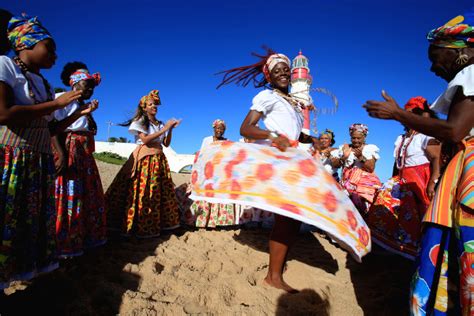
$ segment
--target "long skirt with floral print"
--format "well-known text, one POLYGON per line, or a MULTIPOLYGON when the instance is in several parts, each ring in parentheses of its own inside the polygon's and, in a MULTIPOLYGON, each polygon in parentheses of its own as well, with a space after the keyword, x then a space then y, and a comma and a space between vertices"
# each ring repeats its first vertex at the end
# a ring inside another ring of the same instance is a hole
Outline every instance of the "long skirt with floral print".
POLYGON ((58 267, 56 260, 55 222, 56 216, 54 194, 54 161, 52 155, 6 145, 0 145, 0 170, 1 174, 0 195, 0 289, 8 287, 10 282, 16 280, 28 280, 40 273, 51 271, 58 267))
POLYGON ((202 201, 196 201, 192 204, 191 209, 193 213, 196 217, 196 227, 205 227, 214 228, 218 226, 231 226, 237 224, 235 216, 235 204, 213 203, 202 201))
POLYGON ((101 180, 93 154, 95 148, 93 133, 89 132, 72 132, 67 134, 65 143, 67 152, 67 170, 56 179, 56 187, 55 191, 57 212, 56 231, 59 257, 68 257, 81 255, 84 249, 103 245, 106 241, 106 219, 104 195, 101 180))
POLYGON ((179 227, 179 209, 168 163, 164 153, 146 156, 139 161, 136 170, 135 175, 131 178, 130 169, 126 163, 116 177, 109 188, 106 193, 106 207, 108 214, 108 224, 111 229, 118 229, 125 235, 133 234, 137 237, 141 238, 156 237, 160 235, 161 229, 166 230, 174 229, 179 227))

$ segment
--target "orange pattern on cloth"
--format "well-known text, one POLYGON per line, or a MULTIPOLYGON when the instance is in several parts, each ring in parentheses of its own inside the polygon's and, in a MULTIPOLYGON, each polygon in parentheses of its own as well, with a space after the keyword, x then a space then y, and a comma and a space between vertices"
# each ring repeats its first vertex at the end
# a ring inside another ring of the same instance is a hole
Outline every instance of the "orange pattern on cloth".
POLYGON ((460 204, 464 205, 472 210, 474 207, 474 137, 461 143, 461 149, 453 158, 448 165, 437 188, 436 193, 424 217, 423 222, 428 222, 437 224, 448 227, 453 227, 453 217, 460 204))
POLYGON ((345 189, 350 193, 355 193, 362 197, 370 203, 373 202, 376 191, 381 187, 381 183, 378 177, 374 173, 370 173, 363 170, 357 167, 352 167, 350 168, 345 168, 343 171, 343 177, 342 184, 345 189))
POLYGON ((361 257, 368 253, 371 247, 370 232, 366 224, 346 194, 339 188, 337 183, 320 162, 312 158, 307 152, 294 148, 289 148, 286 152, 282 152, 275 148, 257 144, 237 143, 227 141, 208 145, 200 152, 194 165, 191 178, 192 192, 191 199, 196 200, 202 200, 213 203, 232 203, 251 206, 298 220, 317 227, 328 232, 340 245, 351 253, 357 261, 361 262, 361 257))

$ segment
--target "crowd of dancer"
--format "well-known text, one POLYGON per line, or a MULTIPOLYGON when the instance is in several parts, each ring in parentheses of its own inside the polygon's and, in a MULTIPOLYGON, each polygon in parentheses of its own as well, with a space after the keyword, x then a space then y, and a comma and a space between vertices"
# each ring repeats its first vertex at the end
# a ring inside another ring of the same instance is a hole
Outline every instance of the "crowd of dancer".
POLYGON ((181 124, 175 118, 162 123, 157 117, 157 109, 162 104, 158 90, 153 90, 139 99, 135 115, 124 124, 135 137, 136 148, 105 194, 94 158, 94 136, 98 128, 92 115, 100 103, 92 97, 101 80, 100 73, 91 73, 85 63, 67 62, 61 74, 61 81, 71 90, 56 94, 40 72, 53 66, 56 59, 56 45, 51 35, 38 19, 14 15, 0 9, 0 171, 0 289, 7 288, 12 281, 33 279, 38 274, 52 271, 59 266, 59 261, 82 255, 88 249, 106 244, 108 230, 118 230, 122 235, 143 238, 155 237, 184 225, 212 228, 257 222, 272 226, 269 244, 269 268, 264 283, 291 293, 297 291, 283 280, 284 267, 288 252, 297 237, 302 222, 317 226, 352 254, 357 260, 370 251, 371 240, 385 249, 416 261, 416 272, 413 278, 410 309, 413 315, 454 314, 474 315, 474 113, 468 108, 474 106, 474 15, 459 16, 428 34, 430 58, 433 72, 448 82, 447 90, 432 104, 422 97, 411 98, 402 109, 386 92, 382 92, 383 101, 368 101, 364 106, 371 117, 400 121, 406 131, 395 140, 393 177, 382 184, 375 172, 376 163, 380 159, 378 146, 366 142, 370 128, 357 122, 349 127, 351 143, 336 145, 335 134, 328 128, 316 138, 302 132, 304 105, 289 93, 291 64, 288 58, 269 49, 257 63, 224 71, 221 87, 232 83, 266 88, 258 93, 240 127, 241 141, 232 142, 225 138, 226 123, 218 118, 212 123, 213 135, 205 138, 198 152, 190 182, 175 189, 163 147, 171 144, 173 130, 181 124), (301 143, 311 144, 310 150, 301 150, 301 143), (435 112, 447 115, 447 119, 439 119, 435 112), (14 58, 5 56, 10 49, 14 51, 14 58))

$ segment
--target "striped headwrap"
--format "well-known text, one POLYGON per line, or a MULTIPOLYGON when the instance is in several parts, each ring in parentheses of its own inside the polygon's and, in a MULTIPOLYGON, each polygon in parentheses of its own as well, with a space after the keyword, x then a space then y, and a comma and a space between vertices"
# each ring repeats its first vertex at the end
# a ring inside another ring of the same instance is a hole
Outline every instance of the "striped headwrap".
POLYGON ((101 76, 98 72, 91 75, 86 69, 80 69, 76 71, 70 76, 69 86, 70 84, 71 88, 73 86, 80 81, 85 80, 90 80, 94 81, 96 87, 100 84, 101 80, 101 76))
POLYGON ((365 136, 367 136, 369 132, 368 130, 368 126, 364 124, 358 123, 354 123, 349 127, 349 131, 351 135, 354 132, 359 132, 363 134, 365 136))
POLYGON ((417 108, 422 110, 424 111, 425 110, 425 106, 427 102, 427 101, 424 97, 418 96, 417 97, 413 97, 409 99, 407 103, 405 104, 404 109, 408 111, 411 111, 417 108))
POLYGON ((286 55, 282 54, 273 54, 268 57, 266 62, 264 66, 263 67, 263 71, 265 78, 269 83, 270 81, 270 73, 272 70, 277 64, 282 62, 287 64, 290 68, 290 61, 288 57, 286 55))
POLYGON ((444 25, 432 30, 428 33, 427 38, 431 44, 439 47, 456 48, 474 47, 474 11, 472 10, 464 15, 460 15, 452 19, 444 25))
POLYGON ((7 30, 8 37, 11 47, 16 51, 20 51, 29 48, 33 46, 37 43, 41 41, 52 37, 48 30, 40 23, 37 17, 30 18, 26 17, 12 17, 9 22, 7 30))
POLYGON ((214 128, 218 126, 218 125, 222 125, 225 129, 226 128, 226 124, 225 121, 220 119, 217 119, 213 121, 212 126, 214 128))
POLYGON ((140 99, 140 104, 139 102, 140 107, 145 108, 146 106, 146 102, 149 100, 153 100, 154 103, 158 105, 159 105, 161 104, 161 100, 159 94, 159 90, 151 90, 148 94, 144 96, 140 99))

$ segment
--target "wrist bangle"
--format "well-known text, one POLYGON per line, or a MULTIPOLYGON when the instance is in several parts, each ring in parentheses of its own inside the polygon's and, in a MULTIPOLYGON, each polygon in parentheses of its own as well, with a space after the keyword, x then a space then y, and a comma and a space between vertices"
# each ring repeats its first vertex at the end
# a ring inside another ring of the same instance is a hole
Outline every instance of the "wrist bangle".
POLYGON ((270 131, 269 135, 269 139, 272 140, 279 137, 279 136, 276 132, 272 131, 270 131))

